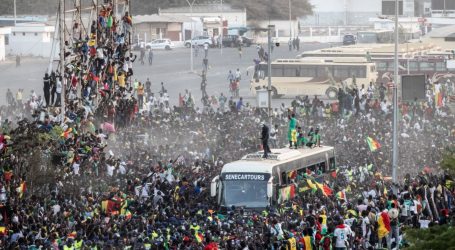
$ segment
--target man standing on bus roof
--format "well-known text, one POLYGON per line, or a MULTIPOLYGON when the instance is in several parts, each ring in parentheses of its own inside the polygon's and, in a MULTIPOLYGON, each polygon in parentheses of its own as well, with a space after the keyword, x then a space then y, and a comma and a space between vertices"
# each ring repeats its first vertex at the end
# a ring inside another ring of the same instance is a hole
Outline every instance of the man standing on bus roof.
POLYGON ((291 113, 291 111, 292 110, 288 109, 288 117, 289 121, 288 134, 288 140, 290 144, 290 148, 292 148, 293 147, 292 132, 296 130, 296 127, 297 121, 295 117, 295 113, 291 113))
POLYGON ((271 151, 268 145, 269 133, 269 129, 267 125, 263 122, 261 123, 262 129, 261 138, 262 142, 263 150, 264 148, 264 153, 263 158, 268 158, 268 154, 272 152, 271 151))

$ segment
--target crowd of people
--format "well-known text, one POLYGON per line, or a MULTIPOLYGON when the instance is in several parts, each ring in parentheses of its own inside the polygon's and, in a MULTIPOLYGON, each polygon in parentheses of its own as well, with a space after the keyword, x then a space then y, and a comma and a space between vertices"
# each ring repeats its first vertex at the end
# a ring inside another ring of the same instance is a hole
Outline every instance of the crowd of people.
MULTIPOLYGON (((240 97, 207 95, 200 106, 189 90, 179 95, 177 105, 173 106, 164 83, 153 88, 149 79, 144 83, 134 78, 132 65, 136 59, 129 51, 132 20, 127 11, 119 21, 112 15, 112 7, 107 0, 85 38, 79 24, 73 24, 72 38, 65 46, 66 57, 71 60, 64 73, 52 72, 44 77, 44 99, 33 92, 28 95, 18 90, 15 96, 11 90, 6 91, 7 105, 0 107, 0 247, 6 249, 289 249, 348 249, 396 248, 406 245, 405 228, 426 228, 430 226, 453 223, 453 179, 439 169, 443 151, 452 146, 455 138, 454 114, 446 107, 453 92, 453 83, 427 82, 427 100, 402 103, 400 107, 398 183, 390 182, 392 109, 386 98, 386 87, 374 84, 366 87, 339 89, 338 102, 326 103, 316 97, 297 97, 288 108, 285 104, 273 110, 273 127, 264 129, 263 123, 268 119, 266 110, 251 106, 240 97), (271 146, 266 155, 281 147, 311 147, 323 145, 334 145, 337 156, 337 170, 327 175, 311 170, 291 178, 298 191, 291 199, 259 211, 249 211, 232 207, 223 212, 210 196, 209 188, 211 179, 220 173, 224 163, 236 160, 248 153, 260 150, 265 137, 271 146), (365 138, 372 138, 380 145, 372 151, 365 138), (65 93, 66 110, 60 111, 61 93, 65 93), (329 190, 315 188, 314 183, 326 186, 329 190)), ((258 63, 268 57, 262 46, 258 51, 258 63)), ((229 81, 241 77, 231 73, 229 81)))
MULTIPOLYGON (((278 206, 251 213, 233 208, 228 209, 228 213, 221 213, 214 200, 210 198, 208 189, 211 178, 219 173, 224 163, 238 159, 244 154, 260 149, 261 122, 267 119, 265 110, 245 105, 231 98, 223 104, 213 101, 201 108, 196 106, 189 91, 179 98, 179 106, 170 107, 164 83, 157 89, 161 96, 157 101, 139 108, 134 87, 121 94, 120 89, 95 108, 88 103, 70 102, 64 120, 58 115, 59 108, 29 108, 29 101, 17 101, 1 108, 2 126, 1 137, 2 199, 0 231, 2 247, 9 248, 96 249, 115 248, 162 249, 293 249, 293 243, 299 249, 330 249, 331 245, 340 248, 368 249, 374 246, 390 247, 404 244, 402 227, 423 227, 449 223, 452 219, 452 192, 451 177, 442 174, 438 167, 442 152, 453 143, 455 132, 452 113, 445 106, 439 107, 421 102, 401 106, 399 176, 402 181, 398 184, 389 182, 391 155, 391 109, 383 110, 375 105, 358 111, 355 105, 325 105, 316 98, 297 98, 290 107, 283 106, 273 111, 273 137, 278 147, 288 146, 289 115, 293 114, 295 125, 305 133, 317 127, 320 132, 319 143, 335 146, 337 154, 337 172, 323 178, 323 182, 333 190, 333 195, 328 195, 303 189, 292 199, 278 206), (365 141, 365 137, 372 137, 383 146, 373 153, 365 141), (45 181, 39 181, 40 175, 33 171, 41 171, 49 177, 45 181), (11 123, 15 119, 22 119, 16 124, 11 123), (343 231, 347 237, 342 239, 343 231)), ((310 171, 304 176, 297 176, 294 180, 297 186, 309 179, 322 177, 310 171)), ((147 89, 143 96, 153 96, 147 89)), ((213 100, 228 99, 213 96, 213 100)))

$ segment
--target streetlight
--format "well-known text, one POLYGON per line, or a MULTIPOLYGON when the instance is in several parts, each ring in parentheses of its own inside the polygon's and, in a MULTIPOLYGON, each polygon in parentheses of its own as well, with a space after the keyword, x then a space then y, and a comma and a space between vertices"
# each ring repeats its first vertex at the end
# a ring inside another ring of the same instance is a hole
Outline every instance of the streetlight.
POLYGON ((191 27, 190 47, 190 56, 191 72, 194 72, 193 59, 193 35, 194 31, 193 26, 193 6, 196 0, 194 0, 191 2, 188 0, 185 1, 189 4, 190 9, 191 27))
POLYGON ((399 5, 398 0, 395 0, 395 37, 394 60, 394 81, 393 104, 393 129, 392 148, 393 152, 392 157, 392 179, 395 184, 397 180, 397 175, 398 153, 397 131, 398 119, 398 79, 399 75, 398 70, 398 44, 399 36, 398 27, 399 27, 398 23, 398 19, 399 5))
POLYGON ((221 14, 221 32, 219 37, 220 49, 220 53, 222 56, 223 52, 223 43, 222 45, 223 39, 224 26, 223 15, 223 0, 221 0, 221 10, 220 8, 221 14))
POLYGON ((268 25, 268 30, 267 28, 268 36, 268 58, 267 62, 268 70, 268 108, 269 124, 269 128, 271 129, 273 125, 272 122, 272 115, 271 98, 272 87, 271 74, 272 73, 271 66, 271 57, 272 37, 272 33, 271 35, 272 29, 276 28, 275 27, 274 25, 268 25))
POLYGON ((289 0, 289 28, 290 30, 289 29, 290 40, 292 37, 292 21, 291 6, 291 0, 289 0))
POLYGON ((13 4, 14 6, 13 5, 14 9, 14 26, 16 26, 16 21, 17 17, 16 16, 16 0, 14 0, 13 4))

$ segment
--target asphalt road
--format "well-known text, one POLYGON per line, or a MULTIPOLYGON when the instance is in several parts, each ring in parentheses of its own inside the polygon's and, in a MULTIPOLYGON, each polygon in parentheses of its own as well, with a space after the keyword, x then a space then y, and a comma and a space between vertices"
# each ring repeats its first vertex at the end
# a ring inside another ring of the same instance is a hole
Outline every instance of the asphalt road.
MULTIPOLYGON (((143 82, 150 77, 153 92, 158 92, 162 81, 170 96, 171 104, 178 104, 178 93, 184 93, 187 88, 194 96, 197 104, 200 104, 201 93, 200 89, 202 66, 203 68, 202 60, 205 52, 201 49, 199 49, 198 57, 194 57, 194 72, 191 72, 190 61, 190 49, 186 48, 177 48, 170 51, 155 51, 152 66, 148 65, 147 60, 143 66, 137 59, 134 65, 134 77, 143 82)), ((246 101, 254 104, 255 100, 249 92, 249 83, 251 76, 251 70, 247 76, 247 68, 254 65, 253 59, 257 57, 257 52, 256 45, 243 49, 241 59, 236 48, 223 48, 222 51, 218 48, 211 48, 208 53, 209 67, 207 75, 207 93, 210 95, 218 95, 222 93, 229 96, 228 82, 227 78, 229 70, 235 71, 238 67, 241 70, 242 78, 240 85, 240 96, 244 97, 246 101)), ((6 104, 5 98, 7 89, 11 89, 14 93, 20 88, 24 89, 24 99, 34 89, 37 93, 42 95, 42 79, 48 66, 48 59, 42 58, 22 58, 21 66, 16 67, 13 60, 0 63, 0 104, 6 104)), ((303 44, 300 51, 289 51, 287 46, 276 47, 272 55, 272 59, 281 58, 293 58, 304 50, 313 50, 331 46, 328 44, 313 43, 311 44, 303 44)), ((276 106, 281 102, 287 102, 290 100, 281 100, 275 99, 272 106, 276 106)))

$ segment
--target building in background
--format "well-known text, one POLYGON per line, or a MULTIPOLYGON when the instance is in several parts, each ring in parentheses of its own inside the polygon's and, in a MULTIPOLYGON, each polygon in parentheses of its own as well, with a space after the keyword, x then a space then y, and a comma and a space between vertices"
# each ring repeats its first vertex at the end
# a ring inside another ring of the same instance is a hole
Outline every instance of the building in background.
POLYGON ((1 28, 0 29, 0 61, 4 61, 6 58, 6 49, 5 47, 9 42, 7 38, 7 37, 11 32, 11 28, 9 27, 3 27, 1 28))
POLYGON ((202 26, 201 21, 194 18, 195 20, 187 16, 181 15, 180 16, 176 15, 167 16, 167 15, 155 15, 144 15, 134 16, 133 19, 134 21, 133 26, 135 42, 149 42, 154 39, 161 39, 165 38, 169 39, 173 41, 183 41, 191 36, 191 24, 193 21, 193 28, 195 35, 202 32, 202 26))
POLYGON ((194 5, 192 9, 192 14, 189 6, 183 7, 179 7, 163 9, 159 9, 159 16, 186 16, 195 18, 200 19, 203 25, 203 29, 204 35, 206 35, 214 37, 220 35, 223 29, 223 34, 227 34, 227 28, 238 27, 247 27, 247 16, 246 9, 239 9, 233 8, 229 5, 225 4, 207 4, 205 5, 194 5))
POLYGON ((332 26, 342 26, 363 25, 368 22, 369 18, 377 16, 381 14, 381 8, 382 0, 310 0, 310 3, 314 6, 313 15, 307 16, 301 19, 301 25, 332 26))
POLYGON ((455 0, 431 0, 431 15, 432 17, 451 18, 455 18, 455 0))
POLYGON ((6 45, 6 50, 7 54, 15 55, 30 56, 34 56, 49 57, 51 53, 52 44, 55 27, 47 25, 43 23, 19 23, 15 26, 11 27, 11 34, 8 35, 8 45, 6 45))

